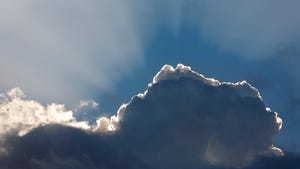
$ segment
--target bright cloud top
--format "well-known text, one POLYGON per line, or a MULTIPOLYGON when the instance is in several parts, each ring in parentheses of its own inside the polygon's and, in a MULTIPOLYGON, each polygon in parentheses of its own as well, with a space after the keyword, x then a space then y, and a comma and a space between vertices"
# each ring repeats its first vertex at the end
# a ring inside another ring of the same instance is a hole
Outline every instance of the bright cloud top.
MULTIPOLYGON (((133 161, 139 161, 144 165, 156 168, 185 168, 189 166, 199 167, 204 164, 231 167, 244 167, 249 165, 259 156, 282 156, 283 152, 272 144, 283 123, 274 111, 266 107, 258 91, 245 81, 236 83, 220 82, 211 78, 207 78, 191 69, 190 67, 178 64, 176 68, 166 64, 156 75, 146 91, 133 97, 130 102, 121 106, 116 115, 109 118, 105 117, 99 117, 94 126, 84 121, 77 121, 73 112, 65 109, 64 105, 52 104, 44 106, 35 101, 26 99, 22 91, 17 88, 13 89, 2 95, 0 107, 1 112, 0 134, 4 137, 8 135, 18 134, 19 142, 12 142, 10 146, 20 147, 31 142, 26 140, 36 139, 41 134, 51 138, 55 133, 55 129, 48 129, 47 124, 56 124, 78 128, 83 133, 78 136, 70 133, 80 131, 68 129, 62 129, 66 138, 71 143, 60 143, 63 144, 78 144, 77 140, 93 140, 98 138, 103 141, 94 146, 106 147, 106 143, 117 150, 113 153, 120 153, 118 157, 130 155, 137 158, 133 161), (74 137, 81 137, 74 140, 68 137, 74 137)), ((35 164, 58 165, 57 159, 67 159, 74 162, 73 156, 82 157, 80 148, 70 152, 59 145, 49 143, 51 154, 45 155, 45 159, 37 160, 41 158, 35 154, 36 149, 27 155, 35 164), (63 156, 60 154, 68 154, 63 156)), ((0 157, 0 162, 8 166, 12 165, 4 158, 23 159, 19 154, 24 150, 18 149, 11 152, 5 146, 9 143, 2 140, 1 152, 7 152, 0 157)), ((102 151, 91 150, 90 154, 85 151, 84 158, 90 164, 96 163, 94 156, 103 156, 102 151)), ((80 106, 97 106, 93 101, 82 101, 80 106)), ((31 162, 24 162, 27 166, 31 166, 31 162)))

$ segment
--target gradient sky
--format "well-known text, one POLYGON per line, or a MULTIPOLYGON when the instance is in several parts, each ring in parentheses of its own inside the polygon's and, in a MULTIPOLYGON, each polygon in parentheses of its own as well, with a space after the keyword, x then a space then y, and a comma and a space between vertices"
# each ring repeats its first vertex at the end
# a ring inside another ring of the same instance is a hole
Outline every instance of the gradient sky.
POLYGON ((146 90, 148 83, 151 83, 154 76, 165 63, 176 67, 179 62, 190 67, 195 71, 223 82, 236 82, 245 80, 259 90, 267 107, 271 107, 273 111, 278 112, 283 121, 283 127, 276 139, 275 144, 285 151, 300 153, 300 95, 300 73, 300 2, 296 0, 281 1, 277 0, 271 2, 266 0, 239 1, 233 0, 224 1, 166 0, 140 1, 136 0, 114 1, 103 0, 99 1, 60 0, 46 1, 31 0, 24 2, 13 0, 0 0, 0 79, 0 93, 4 93, 12 88, 19 87, 24 91, 28 98, 35 100, 43 105, 54 103, 65 105, 67 109, 75 110, 81 101, 92 100, 98 103, 98 107, 86 108, 87 114, 77 114, 79 119, 89 119, 93 124, 100 115, 114 115, 121 105, 130 101, 131 97, 146 90))

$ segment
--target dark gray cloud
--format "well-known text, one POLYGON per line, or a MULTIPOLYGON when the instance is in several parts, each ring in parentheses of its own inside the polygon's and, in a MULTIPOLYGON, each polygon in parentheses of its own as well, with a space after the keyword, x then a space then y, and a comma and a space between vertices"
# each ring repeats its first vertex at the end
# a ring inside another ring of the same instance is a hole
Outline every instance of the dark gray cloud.
POLYGON ((125 169, 146 168, 127 152, 122 152, 122 150, 115 147, 116 143, 106 136, 88 132, 78 129, 70 127, 58 125, 50 125, 38 128, 33 130, 25 136, 21 137, 9 136, 4 146, 7 148, 7 152, 0 155, 0 165, 2 169, 46 169, 61 169, 65 168, 86 169, 103 169, 101 168, 118 169, 123 168, 125 169))
MULTIPOLYGON (((111 169, 151 169, 164 168, 159 166, 148 166, 142 162, 140 158, 135 156, 129 151, 124 151, 124 143, 120 142, 122 140, 113 139, 109 136, 86 132, 79 129, 57 125, 48 125, 34 130, 27 135, 22 137, 17 137, 11 136, 5 146, 10 148, 9 154, 1 154, 0 159, 1 168, 6 169, 63 169, 67 168, 82 169, 100 169, 104 168, 111 169)), ((262 156, 257 158, 250 166, 244 169, 298 169, 300 166, 300 156, 292 153, 286 153, 285 156, 275 157, 274 156, 270 157, 262 156)), ((184 167, 187 168, 219 169, 234 169, 233 167, 215 166, 207 164, 201 164, 194 166, 189 164, 184 167)), ((177 167, 169 167, 173 169, 177 167)))
POLYGON ((246 74, 242 78, 246 79, 254 85, 259 88, 267 104, 281 113, 280 117, 282 118, 285 123, 283 130, 280 132, 280 136, 277 141, 282 144, 284 149, 290 151, 295 151, 300 152, 299 150, 300 145, 298 140, 300 135, 299 124, 300 116, 299 95, 300 89, 299 91, 300 80, 299 71, 300 51, 299 44, 294 44, 294 46, 290 46, 289 49, 284 50, 278 53, 276 57, 270 58, 260 62, 250 64, 247 69, 241 73, 246 74))
POLYGON ((281 157, 263 157, 259 158, 250 166, 245 169, 298 169, 300 166, 300 155, 298 154, 292 153, 288 152, 290 153, 286 153, 285 156, 281 157))
POLYGON ((213 164, 229 166, 244 166, 251 162, 257 155, 264 154, 281 154, 280 150, 273 147, 273 141, 281 126, 281 121, 274 112, 270 111, 264 104, 258 91, 246 82, 230 83, 221 83, 217 80, 206 78, 187 67, 179 64, 175 69, 170 66, 164 66, 160 72, 155 76, 153 82, 145 93, 134 97, 120 115, 119 134, 129 140, 134 146, 129 148, 140 157, 144 157, 149 164, 159 166, 163 163, 166 167, 175 166, 180 166, 183 168, 188 164, 196 164, 202 161, 213 164))
MULTIPOLYGON (((293 153, 289 152, 284 155, 286 156, 276 157, 265 157, 267 156, 261 157, 259 157, 249 166, 242 169, 298 169, 300 166, 300 155, 293 153)), ((203 168, 208 169, 234 169, 234 168, 219 166, 203 166, 203 168)))
MULTIPOLYGON (((70 111, 66 122, 53 121, 45 124, 59 123, 60 125, 45 125, 40 120, 36 123, 23 135, 14 135, 10 130, 2 133, 1 149, 0 160, 0 167, 12 169, 26 168, 31 169, 40 168, 44 169, 65 168, 106 168, 110 169, 121 168, 169 168, 175 169, 180 168, 219 167, 247 167, 261 157, 279 157, 283 155, 282 151, 273 145, 274 140, 281 127, 281 119, 265 105, 258 91, 245 81, 236 83, 220 82, 214 79, 206 78, 202 75, 195 72, 189 67, 179 64, 176 68, 166 65, 156 74, 145 93, 134 96, 130 102, 121 106, 117 115, 110 118, 100 117, 94 127, 87 124, 86 128, 74 125, 80 123, 75 120, 70 111), (66 125, 78 127, 74 128, 61 125, 66 125)), ((33 109, 25 109, 28 116, 33 109)), ((32 100, 30 104, 37 105, 32 100)), ((61 112, 55 111, 55 115, 61 112)), ((19 99, 17 103, 23 101, 19 99)))

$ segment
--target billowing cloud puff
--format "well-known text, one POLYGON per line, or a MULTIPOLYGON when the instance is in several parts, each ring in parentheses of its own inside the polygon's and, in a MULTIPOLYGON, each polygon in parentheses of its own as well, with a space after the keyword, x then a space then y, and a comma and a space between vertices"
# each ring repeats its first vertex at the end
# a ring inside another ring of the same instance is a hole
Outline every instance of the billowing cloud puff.
MULTIPOLYGON (((107 122, 112 123, 117 120, 117 116, 112 116, 111 119, 104 117, 99 118, 96 125, 90 125, 88 121, 78 121, 75 116, 75 112, 70 110, 66 110, 65 105, 52 103, 52 104, 45 106, 36 101, 26 99, 24 92, 19 88, 13 88, 6 93, 0 94, 0 136, 13 133, 21 136, 26 134, 34 128, 49 124, 58 124, 76 127, 86 130, 107 131, 112 129, 111 125, 107 124, 107 122)), ((81 101, 79 105, 74 110, 77 111, 84 107, 95 107, 99 104, 92 100, 86 101, 81 101)))
POLYGON ((65 110, 64 105, 52 104, 45 107, 39 103, 35 101, 31 100, 24 100, 25 96, 23 92, 18 88, 14 88, 9 91, 5 94, 2 94, 0 108, 0 112, 1 114, 0 119, 1 123, 0 128, 0 135, 9 132, 17 132, 19 136, 26 134, 29 130, 42 124, 46 124, 55 123, 64 124, 72 122, 75 120, 71 111, 65 110))
MULTIPOLYGON (((85 130, 80 124, 85 122, 77 121, 72 112, 65 111, 62 107, 55 112, 57 119, 51 120, 45 124, 61 124, 66 126, 54 125, 32 125, 28 134, 16 136, 10 134, 2 144, 0 158, 0 165, 14 169, 21 168, 22 164, 28 168, 42 168, 46 169, 71 167, 76 168, 121 168, 197 168, 201 166, 240 167, 246 167, 261 156, 274 157, 284 155, 281 150, 273 145, 274 140, 281 127, 281 119, 265 105, 258 91, 245 81, 236 83, 222 82, 206 77, 193 71, 189 67, 179 64, 176 68, 166 65, 158 72, 146 91, 133 97, 130 102, 121 106, 117 114, 110 118, 100 117, 93 126, 86 123, 85 130)), ((1 112, 8 117, 24 117, 24 111, 32 113, 25 115, 31 118, 36 116, 40 118, 35 124, 44 124, 41 118, 52 119, 49 111, 35 101, 26 101, 19 99, 22 91, 15 89, 6 94, 3 99, 1 112), (24 108, 18 102, 35 105, 40 109, 24 108), (22 109, 14 109, 15 114, 6 111, 8 107, 22 107, 22 109), (21 116, 17 113, 21 111, 21 116)), ((2 129, 14 128, 15 130, 22 127, 24 119, 14 122, 1 123, 2 129)))
POLYGON ((276 154, 282 155, 281 150, 273 146, 274 138, 281 127, 281 119, 273 112, 265 106, 257 89, 253 87, 245 81, 236 83, 222 83, 216 80, 207 78, 193 71, 189 67, 179 64, 176 68, 166 65, 157 74, 154 78, 153 82, 145 93, 134 97, 121 115, 119 130, 119 134, 132 144, 129 148, 151 165, 158 166, 163 164, 167 167, 174 166, 181 166, 182 169, 188 164, 196 164, 203 161, 213 164, 229 166, 244 166, 251 162, 257 155, 266 154, 276 154))

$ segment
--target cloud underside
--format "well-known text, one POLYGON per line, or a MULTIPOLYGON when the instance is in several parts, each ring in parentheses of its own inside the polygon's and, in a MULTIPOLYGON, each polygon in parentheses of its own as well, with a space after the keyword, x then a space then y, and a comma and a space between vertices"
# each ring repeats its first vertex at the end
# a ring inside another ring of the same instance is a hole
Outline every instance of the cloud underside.
POLYGON ((100 117, 95 124, 76 120, 74 112, 66 110, 63 105, 50 104, 46 107, 35 101, 27 100, 19 89, 14 89, 1 96, 0 113, 0 132, 1 136, 0 143, 0 165, 4 168, 16 169, 23 168, 31 169, 36 168, 48 169, 61 168, 161 168, 197 168, 201 166, 212 167, 230 167, 234 168, 251 166, 259 157, 278 158, 284 154, 279 148, 274 147, 273 142, 281 127, 281 120, 277 115, 264 105, 262 98, 257 90, 245 81, 236 83, 222 82, 206 77, 193 71, 189 67, 179 64, 176 68, 166 65, 158 72, 144 93, 134 96, 129 103, 122 105, 116 115, 109 118, 105 117, 100 117))

